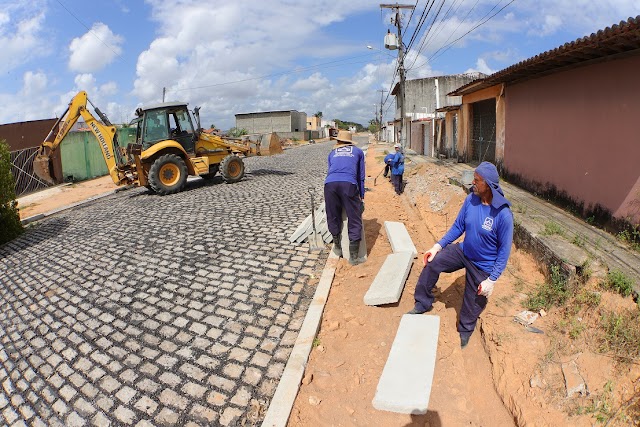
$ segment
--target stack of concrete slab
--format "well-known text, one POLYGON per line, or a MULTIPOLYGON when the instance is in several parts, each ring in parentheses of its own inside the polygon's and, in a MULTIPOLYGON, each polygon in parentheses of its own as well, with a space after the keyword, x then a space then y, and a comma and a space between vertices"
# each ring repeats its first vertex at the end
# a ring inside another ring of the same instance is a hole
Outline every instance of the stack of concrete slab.
MULTIPOLYGON (((319 208, 314 212, 315 218, 316 231, 321 237, 326 244, 332 242, 332 237, 328 229, 325 210, 324 203, 321 203, 319 208)), ((308 240, 309 236, 314 232, 312 220, 312 215, 308 215, 289 238, 291 243, 302 243, 308 240)))
POLYGON ((364 297, 364 301, 365 305, 372 306, 395 303, 399 301, 403 289, 413 263, 413 259, 417 256, 417 251, 403 223, 397 222, 385 221, 384 226, 391 246, 394 253, 387 256, 382 266, 364 297))
POLYGON ((380 378, 372 404, 376 409, 406 414, 427 414, 435 367, 440 321, 439 316, 425 315, 411 315, 407 314, 402 317, 397 333, 391 348, 390 353, 380 378))

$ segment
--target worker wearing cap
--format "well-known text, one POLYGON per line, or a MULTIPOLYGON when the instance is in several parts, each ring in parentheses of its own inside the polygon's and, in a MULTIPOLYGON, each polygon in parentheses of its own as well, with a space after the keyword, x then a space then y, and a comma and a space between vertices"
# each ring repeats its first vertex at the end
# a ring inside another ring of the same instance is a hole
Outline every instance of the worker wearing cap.
POLYGON ((395 144, 394 146, 395 152, 394 157, 390 160, 391 170, 391 180, 395 191, 397 195, 402 194, 403 188, 402 189, 403 184, 404 162, 404 156, 402 152, 402 148, 400 144, 395 144))
POLYGON ((466 275, 464 295, 457 328, 461 338, 461 347, 465 348, 474 330, 479 316, 486 306, 488 297, 492 294, 494 285, 506 267, 510 253, 513 235, 513 216, 509 207, 510 203, 505 197, 499 183, 499 176, 496 168, 492 163, 484 162, 475 169, 472 191, 466 198, 455 221, 444 237, 424 254, 424 268, 418 280, 414 294, 415 306, 408 314, 420 314, 432 310, 435 299, 432 290, 442 272, 450 273, 465 267, 466 275), (464 233, 465 237, 462 243, 451 244, 464 233))
POLYGON ((390 179, 391 160, 395 157, 395 152, 391 153, 388 153, 384 158, 385 167, 383 175, 385 178, 389 176, 390 179))
POLYGON ((342 256, 341 240, 342 224, 342 210, 345 210, 348 221, 348 228, 350 264, 355 265, 362 263, 365 258, 358 258, 359 247, 362 236, 362 215, 364 208, 364 196, 365 162, 363 151, 357 147, 352 139, 352 134, 347 131, 340 130, 333 139, 337 141, 328 157, 328 170, 324 188, 325 206, 328 228, 333 237, 334 247, 337 255, 342 256))

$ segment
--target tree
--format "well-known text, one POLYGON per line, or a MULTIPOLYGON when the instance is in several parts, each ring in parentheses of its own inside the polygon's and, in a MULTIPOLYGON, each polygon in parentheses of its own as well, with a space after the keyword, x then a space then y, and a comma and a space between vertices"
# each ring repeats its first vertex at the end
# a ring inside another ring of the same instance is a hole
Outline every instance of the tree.
POLYGON ((320 111, 317 112, 313 115, 319 119, 322 119, 323 115, 324 114, 320 111))
POLYGON ((23 227, 19 215, 14 187, 15 183, 14 178, 11 172, 11 163, 9 147, 4 140, 0 140, 0 244, 3 244, 15 238, 23 232, 23 227))
POLYGON ((211 124, 210 127, 210 129, 216 129, 215 125, 213 124, 211 124))
POLYGON ((242 128, 241 129, 239 128, 233 127, 228 130, 227 134, 232 137, 238 137, 249 134, 248 133, 248 131, 246 129, 242 128))
POLYGON ((369 132, 373 134, 377 133, 380 129, 380 124, 377 119, 372 119, 369 121, 369 125, 368 128, 369 132))

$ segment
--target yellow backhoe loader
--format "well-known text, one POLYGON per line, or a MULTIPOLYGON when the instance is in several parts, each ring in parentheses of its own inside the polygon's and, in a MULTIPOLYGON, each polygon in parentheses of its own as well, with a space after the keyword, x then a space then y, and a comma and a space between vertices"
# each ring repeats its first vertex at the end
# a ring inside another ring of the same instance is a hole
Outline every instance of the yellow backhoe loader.
POLYGON ((85 91, 81 91, 72 99, 67 110, 56 123, 42 144, 33 164, 34 171, 38 177, 51 184, 61 181, 60 177, 54 177, 50 157, 76 122, 82 117, 97 139, 112 180, 116 185, 131 184, 144 186, 161 195, 173 194, 182 190, 189 175, 211 178, 219 172, 227 183, 239 182, 244 176, 244 163, 241 157, 282 152, 279 140, 271 136, 268 153, 260 151, 260 143, 230 139, 204 133, 200 128, 199 107, 194 110, 197 126, 195 130, 186 102, 168 102, 137 109, 132 125, 137 127, 136 142, 121 148, 117 139, 116 129, 102 112, 91 103, 85 91), (97 120, 87 109, 87 102, 92 106, 101 121, 97 120))

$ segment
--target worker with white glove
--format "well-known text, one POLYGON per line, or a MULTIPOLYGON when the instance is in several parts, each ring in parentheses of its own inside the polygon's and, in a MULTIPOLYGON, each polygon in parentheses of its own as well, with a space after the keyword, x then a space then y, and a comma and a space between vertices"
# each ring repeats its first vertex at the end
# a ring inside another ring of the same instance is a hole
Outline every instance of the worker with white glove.
POLYGON ((513 216, 510 208, 510 203, 505 197, 499 183, 498 171, 492 163, 484 162, 475 169, 472 191, 465 200, 454 223, 441 240, 425 253, 423 260, 425 266, 417 282, 414 295, 415 303, 414 308, 407 314, 419 314, 432 311, 435 298, 432 292, 442 272, 450 273, 465 268, 466 272, 466 281, 461 310, 457 327, 461 340, 461 347, 465 348, 474 330, 479 316, 486 306, 488 299, 494 291, 494 285, 506 267, 510 253, 513 236, 513 216), (452 243, 464 234, 463 243, 452 243))

